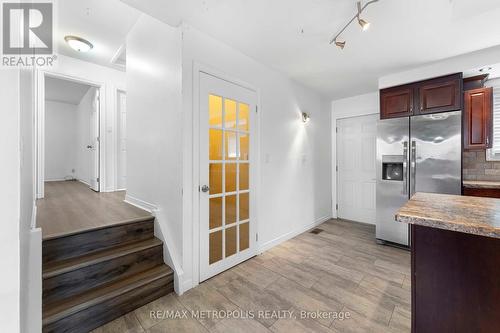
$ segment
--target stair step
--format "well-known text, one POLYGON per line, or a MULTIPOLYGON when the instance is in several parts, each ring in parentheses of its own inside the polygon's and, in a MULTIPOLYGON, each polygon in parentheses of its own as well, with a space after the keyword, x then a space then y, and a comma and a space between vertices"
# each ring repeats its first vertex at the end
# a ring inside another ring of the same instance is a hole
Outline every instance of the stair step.
POLYGON ((147 216, 122 222, 122 223, 91 230, 84 231, 69 235, 44 240, 42 245, 43 249, 43 263, 46 264, 53 262, 77 257, 105 250, 120 245, 128 244, 139 241, 149 239, 154 237, 154 216, 147 216))
POLYGON ((173 272, 171 268, 165 265, 161 265, 147 271, 139 273, 122 280, 90 290, 79 295, 44 307, 43 320, 43 332, 87 332, 154 300, 173 291, 173 272))
POLYGON ((152 238, 147 240, 115 247, 102 251, 85 255, 78 257, 46 264, 43 270, 43 301, 44 305, 66 298, 76 295, 84 291, 118 280, 163 264, 163 244, 158 238, 152 238))

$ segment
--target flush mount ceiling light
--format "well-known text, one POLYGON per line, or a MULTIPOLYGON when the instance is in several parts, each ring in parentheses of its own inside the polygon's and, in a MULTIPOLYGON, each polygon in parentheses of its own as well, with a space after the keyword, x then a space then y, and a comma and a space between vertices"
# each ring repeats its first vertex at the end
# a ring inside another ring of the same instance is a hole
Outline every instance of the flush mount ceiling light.
POLYGON ((353 21, 357 19, 358 23, 361 27, 363 31, 364 31, 368 30, 370 26, 369 22, 361 18, 361 15, 364 10, 371 4, 379 1, 380 0, 372 0, 367 2, 362 6, 360 1, 357 2, 357 12, 345 26, 330 40, 330 44, 334 44, 333 43, 341 49, 345 47, 346 42, 345 41, 341 42, 338 41, 338 37, 342 34, 353 21))
POLYGON ((79 52, 86 52, 90 51, 93 47, 93 44, 91 43, 87 40, 77 36, 69 35, 64 37, 65 40, 70 47, 75 50, 79 52))

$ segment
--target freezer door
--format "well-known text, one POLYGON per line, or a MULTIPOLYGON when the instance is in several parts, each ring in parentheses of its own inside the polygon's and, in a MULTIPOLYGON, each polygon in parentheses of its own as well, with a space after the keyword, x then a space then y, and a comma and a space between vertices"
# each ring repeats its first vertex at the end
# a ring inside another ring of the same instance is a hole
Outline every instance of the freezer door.
POLYGON ((376 201, 377 205, 376 230, 376 238, 380 240, 388 241, 404 245, 408 245, 408 225, 401 223, 395 222, 395 215, 398 209, 408 201, 409 185, 409 118, 399 118, 379 120, 377 128, 377 188, 376 201))
POLYGON ((461 195, 461 180, 462 136, 461 132, 462 126, 462 111, 455 112, 450 112, 412 117, 410 121, 411 125, 410 164, 410 194, 412 195, 417 192, 425 192, 461 195))

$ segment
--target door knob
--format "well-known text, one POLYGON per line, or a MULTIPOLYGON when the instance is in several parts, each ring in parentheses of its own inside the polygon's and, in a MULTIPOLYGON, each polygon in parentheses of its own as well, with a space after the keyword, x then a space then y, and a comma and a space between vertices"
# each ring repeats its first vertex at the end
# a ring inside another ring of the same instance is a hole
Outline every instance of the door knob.
POLYGON ((92 149, 93 148, 92 145, 87 145, 88 150, 89 149, 92 149))
POLYGON ((204 184, 201 188, 201 191, 205 193, 209 191, 209 186, 205 185, 204 184))

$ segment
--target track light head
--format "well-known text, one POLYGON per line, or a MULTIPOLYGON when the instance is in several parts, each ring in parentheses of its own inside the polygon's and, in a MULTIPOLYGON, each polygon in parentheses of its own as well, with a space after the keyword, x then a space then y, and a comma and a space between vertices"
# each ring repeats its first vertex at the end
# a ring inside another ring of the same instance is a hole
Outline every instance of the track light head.
POLYGON ((364 20, 358 17, 358 22, 362 29, 364 31, 368 30, 370 26, 370 22, 364 20))
POLYGON ((334 42, 336 46, 340 48, 340 49, 344 49, 345 45, 346 45, 346 41, 339 41, 335 40, 334 42))

